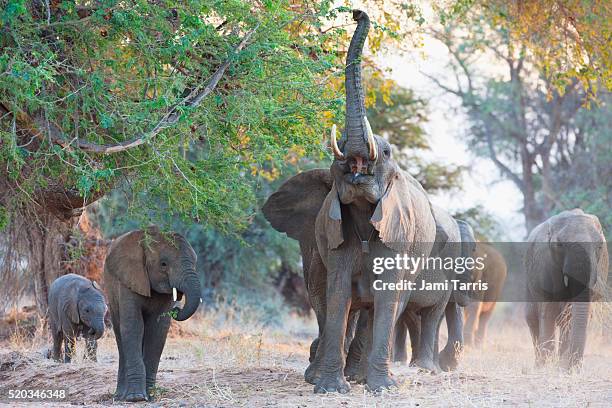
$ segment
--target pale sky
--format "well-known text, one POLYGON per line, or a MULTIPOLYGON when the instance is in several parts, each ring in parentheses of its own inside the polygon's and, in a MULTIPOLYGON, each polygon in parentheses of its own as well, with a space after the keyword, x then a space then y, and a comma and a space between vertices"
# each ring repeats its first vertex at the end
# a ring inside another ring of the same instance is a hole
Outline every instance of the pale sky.
MULTIPOLYGON (((391 69, 391 77, 400 85, 414 90, 417 95, 429 100, 429 121, 425 127, 432 149, 428 157, 442 163, 464 165, 470 169, 464 176, 464 190, 458 193, 433 196, 432 201, 436 204, 451 211, 468 208, 480 204, 495 216, 502 225, 509 240, 522 240, 526 234, 522 215, 519 211, 522 205, 522 196, 513 183, 501 178, 495 165, 487 159, 477 158, 467 150, 467 144, 461 140, 468 130, 466 117, 460 107, 459 99, 440 90, 424 73, 435 76, 446 84, 454 86, 452 72, 448 67, 450 57, 445 46, 434 38, 425 36, 423 42, 424 46, 410 55, 399 55, 391 51, 379 59, 382 66, 391 69)), ((491 61, 485 61, 482 68, 491 73, 500 74, 503 67, 497 66, 491 61)))

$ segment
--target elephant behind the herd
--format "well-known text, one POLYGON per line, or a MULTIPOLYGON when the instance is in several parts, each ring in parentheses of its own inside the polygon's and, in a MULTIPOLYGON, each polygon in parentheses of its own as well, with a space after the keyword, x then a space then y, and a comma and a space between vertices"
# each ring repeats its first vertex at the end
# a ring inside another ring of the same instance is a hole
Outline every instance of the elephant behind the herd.
POLYGON ((598 218, 579 209, 573 209, 554 216, 536 227, 529 235, 525 264, 527 275, 527 298, 529 302, 526 313, 526 318, 532 337, 536 353, 537 364, 542 364, 553 357, 556 342, 555 337, 556 328, 560 328, 558 353, 562 364, 567 367, 574 367, 582 361, 586 341, 591 302, 604 299, 609 263, 606 243, 602 228, 598 218))

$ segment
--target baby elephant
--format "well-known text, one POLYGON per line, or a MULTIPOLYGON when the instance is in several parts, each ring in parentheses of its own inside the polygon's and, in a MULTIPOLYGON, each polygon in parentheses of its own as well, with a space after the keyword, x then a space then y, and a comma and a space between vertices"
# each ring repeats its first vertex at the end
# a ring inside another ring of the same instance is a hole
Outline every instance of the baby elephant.
POLYGON ((107 308, 101 289, 97 283, 75 274, 67 274, 55 280, 50 287, 49 296, 49 323, 53 340, 52 358, 60 362, 62 341, 64 342, 64 362, 70 362, 74 352, 74 348, 77 338, 82 335, 86 342, 86 358, 96 361, 97 340, 104 334, 104 318, 107 308))

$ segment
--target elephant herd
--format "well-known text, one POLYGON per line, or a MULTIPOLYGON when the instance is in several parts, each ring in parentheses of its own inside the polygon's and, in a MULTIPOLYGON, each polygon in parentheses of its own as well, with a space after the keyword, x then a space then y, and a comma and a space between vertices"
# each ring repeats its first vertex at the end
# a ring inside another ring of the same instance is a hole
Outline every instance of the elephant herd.
MULTIPOLYGON (((392 361, 407 361, 406 338, 410 338, 412 354, 409 363, 431 372, 457 368, 463 345, 482 343, 489 319, 502 290, 507 272, 503 258, 492 246, 476 241, 471 226, 430 203, 428 194, 416 180, 397 166, 389 142, 373 133, 366 115, 361 75, 361 54, 370 24, 367 14, 356 9, 352 14, 358 25, 349 46, 346 68, 346 114, 343 135, 338 141, 334 125, 330 140, 334 158, 330 168, 305 171, 286 181, 266 202, 262 212, 273 227, 299 242, 306 288, 319 328, 317 337, 312 343, 305 378, 317 393, 350 391, 349 381, 364 383, 373 393, 397 385, 390 370, 392 361), (484 258, 483 267, 450 273, 424 265, 411 269, 390 262, 381 274, 372 272, 375 261, 422 256, 449 259, 484 258), (375 286, 391 288, 400 281, 428 290, 374 290, 375 286), (444 319, 448 329, 448 341, 440 351, 439 330, 444 319), (487 282, 487 290, 473 290, 472 282, 487 282)), ((184 320, 194 314, 201 300, 200 280, 196 272, 196 254, 181 234, 163 234, 155 227, 125 234, 114 241, 107 257, 104 272, 106 293, 119 354, 116 399, 128 401, 148 400, 155 384, 157 369, 171 319, 184 320), (186 304, 181 310, 172 305, 184 295, 186 304)), ((552 217, 530 232, 525 263, 528 301, 527 316, 539 364, 545 362, 554 352, 555 327, 563 314, 571 323, 562 327, 559 351, 565 364, 571 368, 580 362, 584 349, 590 302, 602 295, 608 268, 607 250, 601 225, 596 217, 576 209, 552 217)), ((65 275, 52 285, 50 293, 50 325, 53 336, 53 358, 60 359, 62 338, 65 342, 65 361, 69 361, 75 339, 80 333, 86 338, 88 355, 95 359, 95 340, 103 333, 104 298, 98 285, 76 275, 65 275)))

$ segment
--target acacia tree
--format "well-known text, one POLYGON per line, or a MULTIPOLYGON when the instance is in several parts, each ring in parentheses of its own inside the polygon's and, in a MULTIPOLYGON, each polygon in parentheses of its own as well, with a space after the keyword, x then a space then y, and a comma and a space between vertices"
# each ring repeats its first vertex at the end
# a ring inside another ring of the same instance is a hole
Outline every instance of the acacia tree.
MULTIPOLYGON (((455 75, 454 83, 448 84, 437 78, 431 78, 441 89, 459 98, 470 120, 469 143, 476 154, 489 158, 499 170, 501 175, 514 183, 523 196, 523 213, 528 231, 555 212, 563 209, 568 205, 559 175, 563 171, 567 172, 574 158, 585 153, 581 140, 586 136, 585 122, 576 119, 584 113, 585 90, 576 78, 568 80, 563 87, 534 61, 535 56, 524 43, 515 41, 509 31, 498 25, 486 16, 469 13, 466 17, 466 25, 435 31, 434 35, 447 46, 451 59, 451 66, 455 75), (483 57, 493 60, 505 67, 504 75, 492 75, 476 68, 483 62, 483 57)), ((591 128, 588 133, 593 136, 598 133, 591 128)))
POLYGON ((470 19, 471 14, 476 13, 487 18, 492 24, 504 30, 515 44, 525 47, 534 57, 531 62, 537 66, 540 73, 548 79, 558 92, 563 93, 566 86, 573 81, 578 81, 588 99, 596 98, 598 90, 612 91, 612 59, 610 53, 610 33, 612 17, 612 4, 605 0, 456 0, 442 8, 434 2, 443 23, 464 18, 470 19))
POLYGON ((297 13, 283 1, 251 2, 194 1, 189 3, 166 1, 49 2, 8 0, 1 2, 0 61, 0 203, 6 226, 3 254, 3 282, 13 282, 16 270, 24 264, 33 280, 38 311, 45 312, 48 284, 60 274, 65 256, 63 246, 81 209, 125 181, 138 197, 156 198, 154 209, 150 202, 133 202, 147 214, 179 214, 196 221, 234 228, 246 222, 245 212, 254 196, 242 177, 245 172, 257 172, 268 162, 278 161, 297 146, 307 146, 316 151, 321 130, 321 108, 334 111, 339 102, 322 94, 317 80, 335 66, 335 55, 309 55, 317 46, 319 38, 292 35, 290 28, 295 24, 319 24, 326 14, 297 13))
MULTIPOLYGON (((308 154, 321 157, 325 121, 338 114, 343 102, 331 80, 342 72, 342 49, 347 40, 346 29, 333 23, 345 8, 334 9, 332 0, 300 2, 281 0, 220 2, 215 0, 184 1, 49 1, 0 0, 0 165, 0 218, 4 231, 0 248, 3 289, 11 291, 11 299, 33 286, 39 313, 46 310, 47 287, 63 270, 71 229, 82 209, 121 184, 130 191, 130 206, 144 222, 177 216, 231 232, 247 226, 256 200, 254 191, 260 177, 274 178, 282 161, 308 154), (28 279, 16 280, 23 267, 28 279)), ((381 25, 376 33, 376 44, 400 36, 381 25)))

